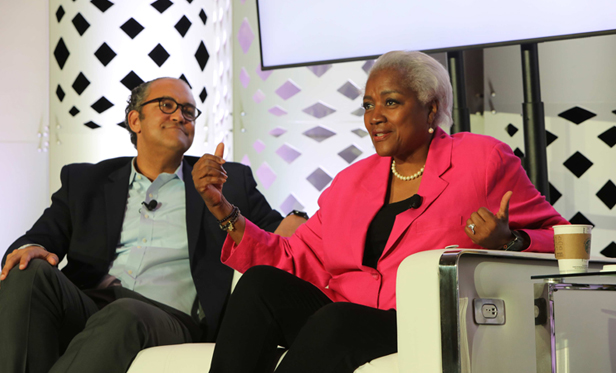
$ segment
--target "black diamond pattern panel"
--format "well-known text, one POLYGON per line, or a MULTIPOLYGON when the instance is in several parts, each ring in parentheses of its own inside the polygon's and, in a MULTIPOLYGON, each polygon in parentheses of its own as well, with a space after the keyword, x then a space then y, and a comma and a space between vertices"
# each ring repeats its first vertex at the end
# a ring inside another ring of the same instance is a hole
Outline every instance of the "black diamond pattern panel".
POLYGON ((571 171, 575 175, 579 178, 594 164, 581 153, 576 151, 577 152, 570 157, 563 163, 565 167, 571 171))
POLYGON ((114 5, 113 3, 107 0, 91 0, 90 2, 95 6, 102 12, 104 13, 107 10, 112 6, 114 5))
POLYGON ((572 224, 578 224, 593 225, 594 228, 594 224, 584 216, 581 212, 578 212, 568 221, 572 224))
POLYGON ((62 38, 60 38, 60 39, 54 50, 54 56, 61 70, 64 66, 70 54, 70 53, 65 44, 62 38))
POLYGON ((548 146, 558 138, 558 137, 549 131, 546 130, 546 146, 548 146))
POLYGON ((133 89, 144 82, 134 71, 132 71, 126 75, 121 81, 122 84, 128 89, 132 91, 133 89))
POLYGON ((205 87, 204 87, 199 95, 199 98, 203 104, 207 97, 207 91, 205 87))
POLYGON ((117 54, 104 42, 94 54, 101 63, 106 67, 109 63, 117 54))
POLYGON ((600 139, 610 147, 610 148, 616 145, 616 126, 612 127, 601 134, 597 137, 600 139))
POLYGON ((187 0, 188 3, 191 4, 193 0, 187 0))
POLYGON ((562 194, 550 183, 549 184, 549 194, 550 204, 553 205, 561 198, 562 194))
POLYGON ((80 72, 76 79, 75 80, 72 86, 75 91, 78 95, 81 95, 86 88, 90 85, 90 82, 83 73, 80 72))
POLYGON ((202 40, 195 54, 195 57, 202 71, 203 71, 209 59, 209 54, 202 40))
POLYGON ((616 204, 616 185, 609 179, 604 186, 597 192, 596 196, 611 210, 616 204))
POLYGON ((505 128, 508 134, 512 137, 518 132, 518 128, 512 124, 511 123, 505 128))
POLYGON ((70 109, 69 114, 74 117, 75 116, 80 112, 75 106, 74 106, 70 109))
POLYGON ((162 14, 165 11, 173 4, 171 1, 167 0, 158 0, 150 4, 153 7, 162 14))
POLYGON ((161 44, 158 44, 148 55, 159 67, 163 65, 169 57, 170 56, 168 52, 163 48, 161 44))
POLYGON ((595 114, 585 109, 576 106, 561 113, 557 115, 578 125, 583 122, 595 116, 595 114))
POLYGON ((134 39, 140 32, 144 30, 144 27, 138 22, 133 18, 131 18, 123 24, 120 28, 132 39, 134 39))
POLYGON ((64 91, 61 87, 62 86, 58 85, 56 90, 56 94, 60 102, 62 102, 65 96, 65 92, 64 91))
POLYGON ((178 78, 182 80, 192 89, 192 86, 188 81, 185 75, 183 74, 178 78))
POLYGON ((182 37, 184 37, 188 31, 192 24, 189 19, 185 16, 184 16, 176 23, 175 27, 182 37))
POLYGON ((90 25, 87 21, 81 14, 82 13, 77 13, 77 15, 73 18, 72 22, 75 28, 80 35, 81 36, 85 33, 90 26, 90 25))
POLYGON ((123 128, 126 128, 126 125, 124 121, 117 123, 117 125, 123 128))
POLYGON ((611 258, 616 258, 616 242, 613 241, 605 247, 600 253, 605 256, 611 258))
POLYGON ((56 12, 57 23, 58 22, 59 24, 65 14, 65 12, 62 6, 60 5, 56 12))
POLYGON ((114 106, 113 103, 112 103, 103 96, 93 104, 91 106, 94 110, 100 114, 107 110, 113 106, 114 106))
POLYGON ((84 125, 92 129, 95 129, 100 127, 101 126, 97 124, 92 121, 88 121, 90 122, 84 123, 84 125))
POLYGON ((206 24, 207 20, 207 16, 204 11, 202 8, 199 14, 199 18, 200 17, 204 25, 206 24))
POLYGON ((524 158, 524 154, 520 149, 516 147, 515 151, 514 149, 514 154, 520 158, 524 158))

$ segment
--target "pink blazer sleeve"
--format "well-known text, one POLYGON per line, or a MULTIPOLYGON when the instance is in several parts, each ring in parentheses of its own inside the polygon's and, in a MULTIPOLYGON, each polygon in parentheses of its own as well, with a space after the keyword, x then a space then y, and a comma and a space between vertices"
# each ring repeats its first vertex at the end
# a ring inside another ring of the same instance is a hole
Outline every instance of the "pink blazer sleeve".
MULTIPOLYGON (((326 287, 331 277, 324 267, 323 260, 323 245, 321 231, 321 212, 320 210, 304 224, 300 226, 292 237, 288 238, 264 231, 246 219, 246 227, 243 238, 239 245, 235 245, 234 241, 228 236, 223 246, 221 259, 223 263, 243 273, 249 268, 256 265, 265 265, 274 266, 297 276, 313 284, 328 294, 326 287)), ((327 189, 318 200, 320 205, 327 197, 327 189)))

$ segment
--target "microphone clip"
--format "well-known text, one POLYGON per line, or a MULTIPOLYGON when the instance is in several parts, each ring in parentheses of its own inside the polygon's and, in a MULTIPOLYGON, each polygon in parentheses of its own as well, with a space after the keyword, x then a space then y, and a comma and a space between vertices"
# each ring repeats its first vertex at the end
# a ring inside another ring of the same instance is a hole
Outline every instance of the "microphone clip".
POLYGON ((141 203, 147 208, 148 211, 152 211, 156 209, 158 205, 158 202, 154 199, 146 203, 145 201, 141 203))

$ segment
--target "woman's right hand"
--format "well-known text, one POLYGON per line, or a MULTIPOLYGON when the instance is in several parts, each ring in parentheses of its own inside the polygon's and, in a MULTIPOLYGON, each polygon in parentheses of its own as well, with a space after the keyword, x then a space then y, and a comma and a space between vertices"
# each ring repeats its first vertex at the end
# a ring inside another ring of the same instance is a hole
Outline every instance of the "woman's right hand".
POLYGON ((203 155, 193 166, 192 175, 194 184, 196 189, 210 210, 219 206, 223 200, 222 190, 223 186, 227 179, 227 174, 223 167, 225 161, 222 157, 224 152, 224 143, 220 142, 216 149, 214 155, 208 154, 203 155))

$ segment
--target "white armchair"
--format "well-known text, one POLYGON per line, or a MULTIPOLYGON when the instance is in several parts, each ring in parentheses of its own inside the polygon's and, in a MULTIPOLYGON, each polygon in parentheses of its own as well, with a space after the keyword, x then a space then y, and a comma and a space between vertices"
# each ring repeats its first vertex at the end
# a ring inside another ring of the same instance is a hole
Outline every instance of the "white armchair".
MULTIPOLYGON (((422 252, 406 258, 399 268, 397 283, 398 353, 376 359, 357 369, 355 373, 459 372, 475 372, 536 372, 535 325, 533 283, 530 279, 531 275, 558 273, 557 262, 552 255, 473 250, 444 250, 422 252), (478 325, 474 319, 473 299, 486 298, 503 300, 506 307, 506 321, 504 325, 478 325)), ((129 373, 208 372, 214 347, 213 343, 199 343, 149 348, 140 352, 129 369, 129 373)), ((589 267, 599 269, 606 261, 593 261, 589 267)))

